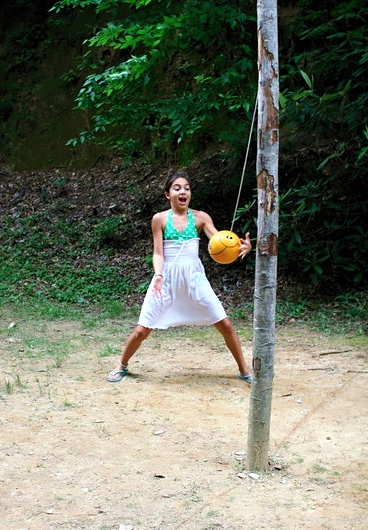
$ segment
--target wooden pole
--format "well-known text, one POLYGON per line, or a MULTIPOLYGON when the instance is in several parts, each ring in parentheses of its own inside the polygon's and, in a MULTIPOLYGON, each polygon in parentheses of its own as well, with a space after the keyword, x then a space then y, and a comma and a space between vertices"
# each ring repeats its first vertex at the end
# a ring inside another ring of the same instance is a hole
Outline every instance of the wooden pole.
POLYGON ((255 378, 251 393, 248 429, 248 467, 250 471, 267 471, 268 463, 273 376, 274 372, 275 324, 278 233, 278 163, 279 141, 279 104, 278 36, 277 27, 277 0, 258 0, 257 7, 259 81, 258 88, 257 177, 258 199, 258 217, 254 303, 253 344, 253 369, 255 378))

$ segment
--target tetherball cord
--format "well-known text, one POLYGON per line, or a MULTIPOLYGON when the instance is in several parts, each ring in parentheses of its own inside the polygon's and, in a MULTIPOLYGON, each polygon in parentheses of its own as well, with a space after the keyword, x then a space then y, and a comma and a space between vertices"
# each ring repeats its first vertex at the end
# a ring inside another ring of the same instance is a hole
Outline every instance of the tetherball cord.
POLYGON ((239 205, 240 197, 244 179, 245 172, 247 164, 250 146, 251 139, 254 126, 255 119, 257 107, 257 96, 256 99, 255 103, 251 126, 249 134, 247 148, 243 168, 237 199, 232 221, 230 231, 233 231, 233 228, 236 217, 237 210, 239 205))

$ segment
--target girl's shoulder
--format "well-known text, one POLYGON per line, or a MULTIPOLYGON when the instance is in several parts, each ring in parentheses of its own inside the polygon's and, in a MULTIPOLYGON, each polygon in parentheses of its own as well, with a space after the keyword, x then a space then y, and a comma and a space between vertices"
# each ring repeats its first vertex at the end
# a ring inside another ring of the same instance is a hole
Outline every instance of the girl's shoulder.
POLYGON ((154 214, 152 218, 152 225, 161 225, 162 228, 165 224, 167 219, 168 213, 171 210, 163 210, 165 211, 161 211, 154 214))
POLYGON ((207 227, 213 225, 213 222, 210 216, 210 215, 203 211, 199 210, 192 210, 194 217, 198 233, 200 233, 204 230, 206 231, 207 227))
POLYGON ((192 209, 193 214, 195 218, 196 222, 207 222, 210 217, 207 213, 201 210, 196 210, 192 209))
POLYGON ((165 210, 158 212, 153 215, 153 219, 155 218, 157 219, 162 218, 166 218, 170 209, 166 209, 168 210, 165 210))

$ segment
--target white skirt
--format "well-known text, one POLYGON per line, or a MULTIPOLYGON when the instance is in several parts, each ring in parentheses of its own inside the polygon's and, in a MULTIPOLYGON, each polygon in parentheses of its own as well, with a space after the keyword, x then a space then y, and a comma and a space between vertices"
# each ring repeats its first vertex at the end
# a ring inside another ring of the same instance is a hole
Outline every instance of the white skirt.
POLYGON ((161 294, 161 298, 155 297, 152 292, 154 277, 152 280, 142 306, 138 324, 151 329, 166 329, 170 327, 182 325, 211 325, 223 320, 227 316, 220 301, 214 292, 205 274, 204 267, 198 256, 199 246, 199 238, 183 241, 164 241, 164 267, 162 273, 164 277, 161 294))

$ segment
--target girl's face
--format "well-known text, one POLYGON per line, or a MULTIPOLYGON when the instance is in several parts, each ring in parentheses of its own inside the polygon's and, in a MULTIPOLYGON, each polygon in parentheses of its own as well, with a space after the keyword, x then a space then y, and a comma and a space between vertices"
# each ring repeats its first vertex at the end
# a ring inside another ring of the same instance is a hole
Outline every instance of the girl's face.
POLYGON ((165 195, 170 202, 172 207, 182 210, 188 208, 191 197, 191 190, 189 182, 183 177, 177 177, 172 183, 170 187, 169 192, 166 192, 165 195))

